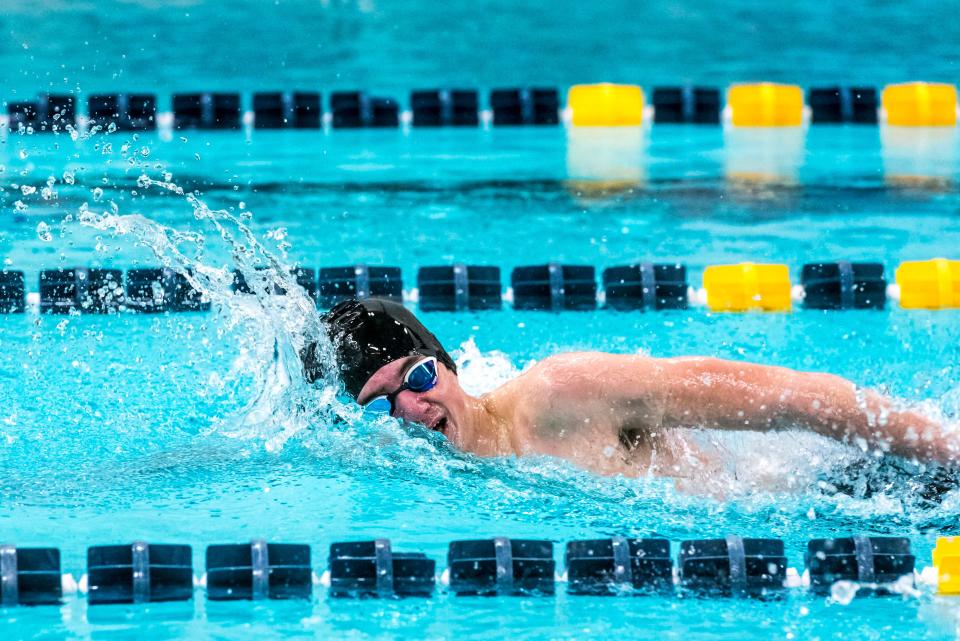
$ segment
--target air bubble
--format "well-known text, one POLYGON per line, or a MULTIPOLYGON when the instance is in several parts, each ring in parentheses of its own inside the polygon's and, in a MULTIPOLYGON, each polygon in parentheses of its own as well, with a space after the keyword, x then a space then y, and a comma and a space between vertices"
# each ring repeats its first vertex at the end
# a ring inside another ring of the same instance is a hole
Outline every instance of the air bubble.
POLYGON ((42 221, 37 224, 36 228, 36 232, 38 237, 41 241, 48 242, 52 241, 53 237, 48 224, 42 221))

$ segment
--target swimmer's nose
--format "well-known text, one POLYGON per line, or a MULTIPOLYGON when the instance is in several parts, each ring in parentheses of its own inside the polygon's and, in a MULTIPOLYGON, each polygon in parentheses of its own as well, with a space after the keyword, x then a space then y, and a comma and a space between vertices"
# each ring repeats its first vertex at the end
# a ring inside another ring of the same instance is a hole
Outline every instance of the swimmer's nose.
POLYGON ((396 417, 409 421, 420 423, 429 409, 430 404, 423 398, 424 393, 417 393, 407 390, 398 395, 395 402, 396 412, 396 417))

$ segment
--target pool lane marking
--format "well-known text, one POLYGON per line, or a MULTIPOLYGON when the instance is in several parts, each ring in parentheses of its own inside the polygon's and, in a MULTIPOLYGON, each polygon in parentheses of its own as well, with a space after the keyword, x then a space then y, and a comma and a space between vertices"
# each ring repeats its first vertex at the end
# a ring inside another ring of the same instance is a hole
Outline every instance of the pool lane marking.
POLYGON ((729 569, 731 592, 732 596, 737 597, 745 596, 747 579, 746 557, 743 538, 735 535, 730 535, 726 537, 729 562, 729 569))
POLYGON ((858 581, 861 583, 876 583, 875 564, 872 542, 868 536, 857 535, 853 537, 858 570, 858 581))
POLYGON ((251 600, 263 600, 269 597, 269 560, 268 545, 266 541, 262 539, 255 539, 250 542, 251 550, 252 586, 251 595, 251 600))
POLYGON ((375 539, 375 546, 376 574, 376 586, 378 596, 382 598, 389 597, 394 595, 394 585, 393 558, 391 544, 388 539, 375 539))
POLYGON ((640 273, 643 305, 643 309, 652 310, 656 309, 656 280, 653 262, 645 262, 640 264, 640 273))
POLYGON ((497 567, 497 575, 496 579, 497 593, 501 595, 506 594, 512 594, 514 591, 514 576, 512 550, 512 545, 510 539, 506 537, 494 537, 495 556, 497 567))
POLYGON ((614 582, 624 587, 632 587, 633 582, 631 561, 629 549, 629 541, 624 537, 617 536, 612 538, 612 545, 614 564, 614 582))
POLYGON ((16 548, 12 545, 2 545, 0 548, 0 605, 7 606, 13 606, 17 605, 19 601, 18 578, 17 557, 16 548))
POLYGON ((151 600, 150 585, 150 568, 149 545, 143 541, 137 541, 132 544, 131 551, 132 581, 132 595, 133 603, 137 604, 146 603, 151 600))
POLYGON ((840 284, 841 308, 845 310, 853 309, 855 304, 855 284, 852 263, 848 261, 838 261, 837 264, 839 272, 840 284))
POLYGON ((469 306, 469 288, 468 269, 466 265, 462 263, 453 264, 454 295, 455 297, 455 311, 466 311, 469 306))

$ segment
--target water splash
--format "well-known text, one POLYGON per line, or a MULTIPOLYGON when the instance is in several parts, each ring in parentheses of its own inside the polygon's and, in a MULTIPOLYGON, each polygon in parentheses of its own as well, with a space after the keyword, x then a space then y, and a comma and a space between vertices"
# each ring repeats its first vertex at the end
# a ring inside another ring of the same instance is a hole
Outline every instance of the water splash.
POLYGON ((227 211, 210 209, 197 195, 185 191, 170 180, 155 180, 144 174, 136 180, 139 189, 162 189, 184 199, 198 222, 212 230, 232 258, 232 265, 211 265, 203 260, 209 240, 203 233, 180 231, 167 227, 139 214, 121 214, 115 203, 111 202, 109 211, 94 211, 87 202, 80 207, 79 221, 82 225, 118 236, 128 236, 150 249, 161 265, 179 273, 218 310, 224 333, 228 332, 237 337, 239 354, 220 382, 239 384, 251 391, 248 402, 237 412, 217 420, 211 430, 235 437, 264 440, 267 450, 278 451, 288 439, 307 428, 318 418, 332 420, 342 409, 335 396, 335 381, 329 380, 317 387, 310 387, 304 379, 298 354, 307 342, 320 341, 322 356, 331 358, 325 336, 319 330, 319 319, 314 302, 296 282, 289 267, 263 245, 244 221, 227 211), (233 293, 234 269, 240 273, 252 294, 233 293))

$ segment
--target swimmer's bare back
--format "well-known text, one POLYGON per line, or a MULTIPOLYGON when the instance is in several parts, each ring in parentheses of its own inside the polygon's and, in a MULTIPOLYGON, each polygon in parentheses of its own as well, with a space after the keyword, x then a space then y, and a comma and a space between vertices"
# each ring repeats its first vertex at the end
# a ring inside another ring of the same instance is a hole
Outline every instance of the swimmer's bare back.
POLYGON ((771 432, 788 429, 804 429, 841 441, 906 458, 952 465, 960 453, 957 437, 940 423, 912 410, 899 408, 888 398, 834 375, 800 372, 780 367, 696 357, 663 359, 641 356, 598 353, 568 353, 547 358, 507 384, 480 398, 473 437, 459 446, 483 455, 540 454, 566 459, 582 467, 604 474, 653 474, 682 477, 697 454, 676 445, 676 428, 699 428, 771 432))

